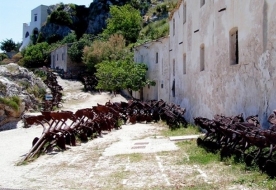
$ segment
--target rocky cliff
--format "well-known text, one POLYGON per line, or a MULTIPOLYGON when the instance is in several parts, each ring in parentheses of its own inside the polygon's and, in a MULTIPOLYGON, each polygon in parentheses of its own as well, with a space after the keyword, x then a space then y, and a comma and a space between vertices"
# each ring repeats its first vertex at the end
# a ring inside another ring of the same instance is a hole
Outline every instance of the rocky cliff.
POLYGON ((35 76, 34 73, 29 71, 25 68, 21 67, 13 63, 6 65, 1 65, 0 68, 0 130, 3 125, 12 121, 20 120, 20 117, 25 110, 32 109, 38 109, 38 101, 36 95, 40 93, 43 94, 47 88, 41 79, 35 76), (9 101, 16 96, 20 101, 19 105, 13 105, 16 103, 9 101))
POLYGON ((96 35, 102 32, 102 31, 106 26, 106 20, 109 16, 109 10, 111 5, 123 5, 131 1, 129 0, 94 0, 87 9, 85 6, 73 4, 60 4, 49 6, 48 11, 49 16, 47 21, 41 30, 38 41, 46 41, 50 42, 55 41, 61 39, 69 34, 70 32, 75 31, 78 37, 81 37, 83 33, 93 34, 96 35))

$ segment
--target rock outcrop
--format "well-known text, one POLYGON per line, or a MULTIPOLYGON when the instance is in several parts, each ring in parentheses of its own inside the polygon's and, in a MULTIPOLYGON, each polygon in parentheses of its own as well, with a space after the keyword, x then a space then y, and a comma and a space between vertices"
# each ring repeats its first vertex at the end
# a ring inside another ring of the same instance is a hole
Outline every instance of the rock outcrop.
POLYGON ((61 25, 59 18, 57 20, 53 20, 49 19, 41 29, 40 34, 43 39, 41 40, 51 41, 51 38, 58 40, 66 36, 73 31, 77 34, 78 37, 82 36, 83 33, 92 34, 96 35, 103 31, 104 28, 106 28, 106 21, 109 16, 110 6, 113 5, 123 5, 131 1, 129 0, 94 0, 88 8, 82 5, 70 4, 61 4, 53 5, 49 6, 48 11, 47 11, 49 15, 56 11, 62 11, 68 13, 69 17, 72 22, 67 24, 63 23, 61 25))
POLYGON ((7 98, 16 96, 20 98, 21 102, 17 110, 11 107, 6 104, 0 102, 0 127, 7 123, 21 119, 19 118, 25 110, 34 109, 38 109, 39 102, 33 93, 40 91, 41 92, 45 91, 47 87, 40 78, 36 77, 33 72, 28 71, 27 69, 20 66, 14 63, 11 63, 7 65, 0 65, 0 98, 7 98))

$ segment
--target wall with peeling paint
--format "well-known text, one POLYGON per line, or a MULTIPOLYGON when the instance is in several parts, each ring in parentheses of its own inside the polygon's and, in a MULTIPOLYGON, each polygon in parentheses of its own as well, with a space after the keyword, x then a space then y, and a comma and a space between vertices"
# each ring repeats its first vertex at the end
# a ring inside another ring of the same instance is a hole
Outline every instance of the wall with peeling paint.
MULTIPOLYGON (((169 76, 169 100, 186 108, 186 117, 189 121, 193 121, 193 117, 201 116, 211 118, 216 114, 233 115, 242 113, 246 116, 258 114, 263 125, 267 127, 267 117, 276 107, 276 89, 274 83, 276 76, 276 54, 275 50, 276 44, 276 1, 272 0, 249 0, 245 1, 235 0, 209 0, 200 8, 200 0, 182 0, 180 7, 174 12, 170 21, 170 31, 169 44, 167 55, 170 67, 165 75, 169 76), (230 57, 230 40, 231 32, 234 28, 238 28, 239 64, 231 64, 230 57), (200 47, 204 46, 204 70, 200 71, 200 47), (186 54, 186 74, 183 73, 183 54, 186 54), (173 97, 172 90, 173 81, 175 81, 175 97, 173 97), (183 21, 184 15, 184 3, 186 6, 186 22, 183 21), (175 73, 173 73, 173 62, 175 62, 175 73)), ((157 46, 162 46, 162 44, 157 44, 157 46)))

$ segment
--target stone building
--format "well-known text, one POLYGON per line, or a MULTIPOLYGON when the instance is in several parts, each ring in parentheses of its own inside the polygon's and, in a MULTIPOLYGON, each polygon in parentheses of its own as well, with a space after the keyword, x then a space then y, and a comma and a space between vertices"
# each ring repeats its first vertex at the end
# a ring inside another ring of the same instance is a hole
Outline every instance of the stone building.
POLYGON ((138 63, 143 63, 147 64, 148 68, 147 77, 156 82, 156 86, 148 86, 144 87, 141 91, 137 92, 133 92, 133 96, 144 100, 161 99, 165 101, 169 101, 169 96, 166 95, 170 93, 169 86, 169 69, 167 52, 169 43, 169 38, 165 37, 139 46, 136 46, 134 50, 135 50, 134 60, 138 63))
POLYGON ((22 44, 20 48, 20 51, 25 47, 31 42, 31 36, 33 35, 37 37, 38 37, 39 32, 43 24, 46 22, 48 14, 47 12, 48 6, 42 5, 40 5, 31 11, 31 21, 29 24, 25 23, 23 23, 23 37, 22 44))
MULTIPOLYGON (((167 43, 161 43, 156 41, 136 47, 135 56, 135 61, 142 61, 156 69, 154 74, 149 71, 149 78, 159 81, 157 87, 158 95, 157 99, 163 98, 171 102, 178 104, 187 109, 185 116, 189 121, 193 121, 193 117, 201 116, 211 118, 215 114, 234 115, 242 113, 246 116, 258 114, 263 125, 266 125, 267 116, 276 108, 276 91, 275 87, 276 73, 276 63, 275 59, 276 55, 276 37, 275 33, 276 29, 276 1, 270 0, 250 0, 246 1, 234 0, 181 0, 176 10, 172 14, 169 22, 170 28, 170 35, 167 43), (162 66, 167 69, 162 71, 162 67, 155 67, 156 57, 157 52, 165 60, 162 66), (160 81, 164 81, 163 85, 168 89, 167 94, 163 93, 159 93, 162 89, 160 85, 160 81), (141 60, 136 60, 139 56, 141 60)), ((143 93, 147 93, 145 87, 143 93)), ((151 94, 148 99, 152 99, 151 94)), ((145 101, 148 98, 144 96, 145 101)))
POLYGON ((68 51, 70 47, 73 44, 66 44, 57 48, 51 52, 51 68, 56 69, 56 68, 61 69, 65 72, 73 71, 82 70, 85 65, 82 63, 78 63, 71 60, 69 54, 68 56, 68 51))

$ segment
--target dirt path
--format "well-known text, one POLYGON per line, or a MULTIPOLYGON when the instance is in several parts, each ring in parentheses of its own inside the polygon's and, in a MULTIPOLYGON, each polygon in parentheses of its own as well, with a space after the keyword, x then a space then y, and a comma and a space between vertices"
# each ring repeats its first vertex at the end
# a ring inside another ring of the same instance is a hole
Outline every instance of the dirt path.
MULTIPOLYGON (((34 126, 28 129, 22 128, 23 124, 20 120, 16 129, 0 132, 0 150, 2 153, 0 159, 0 188, 40 189, 69 189, 73 188, 90 189, 91 186, 97 189, 116 187, 123 185, 131 187, 141 187, 148 183, 144 179, 142 184, 135 175, 140 174, 139 170, 142 163, 137 162, 135 167, 132 163, 132 159, 140 160, 142 156, 138 153, 153 153, 153 155, 157 152, 164 151, 177 150, 175 144, 166 139, 155 137, 158 132, 158 128, 154 125, 147 124, 125 125, 121 130, 115 131, 76 147, 68 147, 67 151, 54 153, 41 156, 33 162, 20 166, 16 166, 17 164, 29 150, 31 147, 32 138, 41 136, 42 128, 38 126, 34 126), (130 176, 131 170, 134 176, 130 176), (127 172, 127 175, 122 172, 127 172)), ((64 101, 62 110, 76 111, 77 109, 89 107, 99 104, 103 104, 108 101, 114 102, 117 101, 126 101, 126 99, 119 95, 115 97, 107 93, 91 93, 82 91, 83 85, 77 81, 69 81, 58 79, 59 84, 63 86, 64 101)), ((150 173, 158 171, 158 161, 153 160, 155 167, 148 167, 150 173)), ((164 185, 169 184, 167 177, 159 177, 164 185)), ((160 185, 160 181, 152 182, 149 177, 149 182, 160 185)), ((158 176, 162 176, 159 172, 158 176)))
MULTIPOLYGON (((167 138, 158 135, 162 128, 156 124, 145 124, 123 125, 121 130, 116 130, 88 142, 75 147, 69 147, 65 152, 55 152, 41 156, 33 162, 19 166, 16 165, 30 149, 33 138, 42 134, 42 127, 36 126, 26 129, 22 128, 22 122, 18 122, 17 129, 0 132, 0 188, 27 189, 102 189, 106 190, 113 189, 176 189, 188 187, 193 187, 194 184, 202 184, 217 183, 221 177, 219 173, 210 175, 210 168, 201 168, 196 165, 178 164, 184 160, 189 160, 189 156, 185 152, 180 153, 177 146, 167 138)), ((62 110, 76 111, 77 109, 90 107, 98 103, 103 104, 108 101, 127 101, 120 95, 114 97, 107 93, 97 94, 93 94, 82 91, 83 86, 80 82, 74 81, 69 81, 58 79, 59 83, 63 86, 64 101, 62 110)))

